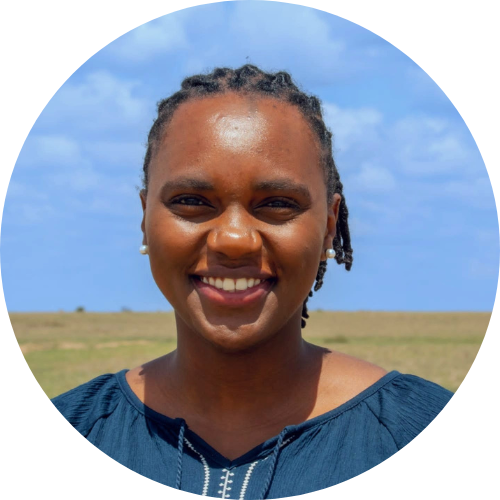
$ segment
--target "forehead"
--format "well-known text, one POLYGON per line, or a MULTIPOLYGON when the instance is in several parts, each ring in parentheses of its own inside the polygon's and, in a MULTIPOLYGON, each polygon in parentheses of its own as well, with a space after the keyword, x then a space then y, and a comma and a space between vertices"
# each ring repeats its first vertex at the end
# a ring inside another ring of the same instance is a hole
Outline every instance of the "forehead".
POLYGON ((233 175, 250 170, 255 174, 271 169, 288 172, 297 177, 304 177, 320 171, 320 149, 319 142, 305 118, 297 107, 273 98, 229 93, 212 97, 195 99, 185 102, 178 107, 165 129, 157 147, 150 179, 162 173, 161 177, 178 171, 203 168, 209 176, 218 175, 233 175))

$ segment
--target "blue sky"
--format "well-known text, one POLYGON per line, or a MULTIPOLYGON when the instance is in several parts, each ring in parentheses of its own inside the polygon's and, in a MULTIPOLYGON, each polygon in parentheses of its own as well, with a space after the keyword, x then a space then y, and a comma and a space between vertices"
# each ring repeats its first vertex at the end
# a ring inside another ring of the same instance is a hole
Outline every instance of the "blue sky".
POLYGON ((141 209, 138 194, 146 136, 155 114, 156 102, 177 90, 183 77, 218 66, 239 66, 248 61, 269 70, 288 70, 304 89, 322 98, 326 119, 334 134, 335 158, 344 184, 350 219, 355 261, 351 272, 331 264, 322 290, 311 299, 311 308, 342 310, 410 310, 414 311, 491 310, 495 299, 499 260, 498 222, 492 190, 483 161, 473 139, 456 109, 432 80, 403 53, 373 33, 333 15, 304 7, 277 3, 251 1, 214 4, 187 9, 150 22, 122 36, 88 60, 64 83, 39 117, 23 147, 13 173, 6 200, 1 237, 2 276, 8 311, 35 311, 74 310, 78 305, 94 311, 115 311, 125 307, 143 311, 171 310, 151 278, 147 259, 139 254, 141 209))

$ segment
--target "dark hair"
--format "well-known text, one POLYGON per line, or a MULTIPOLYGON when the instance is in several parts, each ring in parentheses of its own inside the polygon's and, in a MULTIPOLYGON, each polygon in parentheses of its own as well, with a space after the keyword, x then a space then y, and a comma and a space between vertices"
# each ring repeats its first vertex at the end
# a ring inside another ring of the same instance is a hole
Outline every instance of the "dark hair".
MULTIPOLYGON (((207 97, 228 92, 257 95, 273 98, 296 106, 310 125, 321 145, 322 165, 324 169, 328 200, 331 202, 336 192, 341 196, 339 214, 333 246, 337 263, 344 264, 346 270, 350 270, 353 261, 348 220, 348 211, 343 193, 343 187, 332 154, 332 134, 323 121, 321 103, 318 98, 301 91, 293 82, 291 77, 287 72, 267 73, 252 65, 247 64, 237 69, 217 68, 210 73, 191 76, 182 81, 181 90, 158 103, 158 115, 149 133, 143 169, 143 186, 147 191, 148 177, 148 167, 165 128, 180 104, 190 99, 207 97)), ((327 266, 326 262, 320 262, 313 291, 318 291, 322 285, 327 266)), ((303 302, 302 319, 302 327, 305 327, 305 321, 308 317, 307 304, 308 298, 303 302)), ((308 297, 314 294, 311 290, 308 297)))

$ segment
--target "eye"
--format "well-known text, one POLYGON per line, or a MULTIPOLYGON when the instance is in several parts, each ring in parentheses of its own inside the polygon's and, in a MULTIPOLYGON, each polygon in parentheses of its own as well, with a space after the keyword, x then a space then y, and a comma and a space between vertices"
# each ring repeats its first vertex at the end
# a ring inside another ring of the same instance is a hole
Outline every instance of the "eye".
POLYGON ((280 199, 275 199, 264 204, 263 207, 278 208, 297 208, 297 204, 288 200, 280 199))
POLYGON ((194 196, 188 195, 184 195, 186 196, 177 197, 173 199, 170 203, 173 205, 194 206, 202 206, 207 205, 207 202, 205 201, 201 198, 194 196))

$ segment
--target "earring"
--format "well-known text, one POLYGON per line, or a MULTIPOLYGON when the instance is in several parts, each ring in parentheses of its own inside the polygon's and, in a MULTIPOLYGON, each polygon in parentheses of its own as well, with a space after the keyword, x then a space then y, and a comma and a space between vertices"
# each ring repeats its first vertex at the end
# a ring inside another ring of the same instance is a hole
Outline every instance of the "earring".
POLYGON ((336 253, 335 252, 333 249, 327 249, 326 252, 326 257, 329 258, 335 258, 336 253))
POLYGON ((139 248, 139 252, 143 255, 147 255, 149 253, 149 249, 148 245, 141 245, 139 248))

